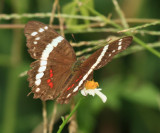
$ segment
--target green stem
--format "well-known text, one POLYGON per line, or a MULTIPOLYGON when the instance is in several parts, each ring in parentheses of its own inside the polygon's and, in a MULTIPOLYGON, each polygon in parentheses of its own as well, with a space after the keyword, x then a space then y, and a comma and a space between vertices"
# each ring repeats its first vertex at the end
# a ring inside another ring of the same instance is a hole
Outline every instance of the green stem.
POLYGON ((131 31, 132 32, 136 30, 144 28, 155 25, 160 24, 160 21, 154 21, 156 22, 149 23, 142 25, 130 28, 120 31, 121 32, 131 31))
POLYGON ((81 98, 76 105, 69 115, 62 123, 59 127, 59 131, 58 129, 57 133, 61 133, 61 131, 62 131, 64 127, 67 123, 71 117, 77 109, 83 100, 85 98, 81 98))
POLYGON ((118 0, 112 0, 116 10, 121 20, 122 24, 124 28, 129 28, 128 24, 125 18, 124 14, 121 9, 117 1, 118 0))
MULTIPOLYGON (((106 23, 108 23, 115 27, 116 28, 120 30, 124 29, 123 28, 114 22, 107 18, 103 15, 93 9, 86 6, 86 5, 82 5, 85 6, 85 9, 86 7, 89 11, 98 16, 106 23)), ((130 33, 129 32, 125 32, 127 33, 123 33, 127 35, 132 35, 133 37, 135 42, 139 44, 148 50, 155 55, 160 58, 160 53, 154 49, 146 45, 146 43, 145 43, 138 38, 134 36, 130 33)))
MULTIPOLYGON (((132 35, 134 39, 134 41, 141 45, 142 46, 155 55, 160 58, 160 53, 154 49, 146 45, 146 43, 145 43, 135 36, 134 36, 129 32, 124 33, 127 35, 132 35)), ((116 1, 118 0, 112 0, 115 6, 117 12, 120 17, 121 20, 124 27, 125 28, 129 28, 129 27, 123 13, 119 6, 118 2, 116 1)), ((148 26, 150 26, 150 24, 145 24, 146 28, 148 26)), ((157 22, 155 22, 151 25, 157 24, 159 23, 157 22)), ((137 27, 139 27, 138 25, 137 27)))
POLYGON ((83 5, 83 6, 94 14, 100 17, 106 24, 110 24, 119 29, 122 29, 120 26, 109 19, 105 16, 101 14, 92 8, 89 7, 85 5, 83 5))
POLYGON ((160 52, 159 52, 156 50, 147 45, 145 44, 147 43, 145 43, 135 36, 133 36, 134 41, 141 45, 142 46, 155 55, 160 58, 160 52))

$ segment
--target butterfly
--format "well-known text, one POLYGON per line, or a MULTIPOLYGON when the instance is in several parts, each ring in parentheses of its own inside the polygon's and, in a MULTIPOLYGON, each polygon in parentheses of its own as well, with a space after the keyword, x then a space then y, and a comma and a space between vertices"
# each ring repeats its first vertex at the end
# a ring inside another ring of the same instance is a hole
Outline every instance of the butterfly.
POLYGON ((27 39, 27 43, 28 51, 32 58, 37 60, 30 64, 31 70, 28 71, 28 75, 29 87, 32 87, 31 93, 34 93, 34 97, 35 99, 39 98, 44 101, 48 100, 52 100, 56 99, 57 102, 62 104, 64 103, 68 103, 71 98, 76 95, 78 91, 83 89, 84 85, 87 80, 91 80, 93 77, 93 71, 99 69, 108 63, 115 55, 124 50, 131 44, 132 40, 131 36, 124 37, 110 43, 99 49, 86 59, 82 58, 77 59, 75 52, 69 42, 65 38, 61 36, 51 27, 47 25, 37 21, 29 21, 25 26, 24 32, 27 39))

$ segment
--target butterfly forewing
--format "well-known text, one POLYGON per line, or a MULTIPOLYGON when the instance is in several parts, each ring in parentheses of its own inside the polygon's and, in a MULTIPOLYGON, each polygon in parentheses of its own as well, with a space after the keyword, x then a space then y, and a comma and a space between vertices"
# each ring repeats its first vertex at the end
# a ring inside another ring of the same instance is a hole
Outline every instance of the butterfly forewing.
POLYGON ((71 79, 71 82, 65 89, 61 94, 59 98, 56 100, 61 103, 67 103, 72 96, 76 94, 79 90, 83 89, 85 82, 93 77, 93 71, 102 67, 108 63, 114 56, 115 55, 124 50, 129 46, 132 41, 132 37, 128 36, 118 40, 114 41, 108 45, 108 44, 100 49, 98 50, 94 53, 87 59, 84 62, 81 66, 79 71, 78 71, 73 79, 71 79), (81 77, 78 82, 75 81, 79 78, 77 77, 81 77))
POLYGON ((32 58, 37 59, 37 61, 33 62, 31 65, 32 69, 28 72, 29 77, 28 78, 29 82, 29 86, 32 87, 32 91, 34 94, 34 98, 39 98, 43 100, 53 99, 57 97, 62 90, 61 91, 62 86, 67 78, 70 74, 71 73, 71 69, 70 69, 72 65, 76 60, 76 56, 74 51, 70 44, 61 36, 50 27, 40 22, 35 21, 31 21, 26 24, 25 29, 24 31, 27 38, 27 47, 29 48, 29 52, 32 58))
MULTIPOLYGON (((29 21, 26 25, 24 31, 25 34, 27 38, 27 47, 29 48, 29 52, 32 57, 32 58, 36 59, 40 59, 41 56, 44 51, 45 50, 46 50, 47 45, 50 46, 48 44, 53 43, 58 46, 56 43, 56 40, 59 41, 63 41, 61 42, 60 43, 64 46, 65 46, 63 50, 62 51, 67 50, 69 54, 68 55, 64 55, 66 56, 70 59, 72 60, 76 60, 76 56, 73 49, 70 45, 66 39, 62 38, 61 37, 54 29, 49 26, 37 21, 29 21), (57 39, 55 40, 53 39, 57 39)), ((62 53, 61 50, 58 51, 62 53)))

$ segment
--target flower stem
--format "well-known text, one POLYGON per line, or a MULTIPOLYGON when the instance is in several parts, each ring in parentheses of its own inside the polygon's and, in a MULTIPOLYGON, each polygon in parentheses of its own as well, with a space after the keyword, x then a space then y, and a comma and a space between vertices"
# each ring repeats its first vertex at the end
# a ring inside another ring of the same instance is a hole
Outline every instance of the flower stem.
POLYGON ((84 98, 81 98, 75 106, 69 115, 62 123, 59 127, 59 131, 58 129, 57 133, 61 133, 61 131, 62 131, 64 127, 67 123, 71 117, 77 109, 82 101, 83 101, 84 98))
POLYGON ((42 116, 43 114, 43 133, 47 133, 47 115, 46 106, 46 102, 44 101, 42 101, 43 109, 42 116))

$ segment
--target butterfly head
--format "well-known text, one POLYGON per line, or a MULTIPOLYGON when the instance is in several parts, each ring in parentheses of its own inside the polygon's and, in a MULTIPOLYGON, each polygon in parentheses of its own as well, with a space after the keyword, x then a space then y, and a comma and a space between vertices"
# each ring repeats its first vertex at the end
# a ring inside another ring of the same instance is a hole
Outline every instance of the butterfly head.
POLYGON ((85 60, 85 57, 84 56, 80 57, 73 65, 72 68, 73 72, 78 71, 81 65, 85 60))

